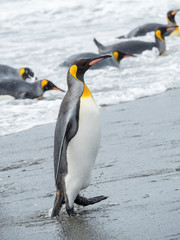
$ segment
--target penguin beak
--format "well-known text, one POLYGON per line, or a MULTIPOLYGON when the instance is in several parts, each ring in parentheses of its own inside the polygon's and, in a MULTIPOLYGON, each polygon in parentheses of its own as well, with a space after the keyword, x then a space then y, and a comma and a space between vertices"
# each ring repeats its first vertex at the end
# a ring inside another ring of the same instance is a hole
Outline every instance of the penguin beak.
POLYGON ((122 57, 124 58, 133 57, 137 57, 135 55, 131 54, 127 54, 122 57))
POLYGON ((34 82, 38 80, 37 77, 33 76, 33 77, 29 75, 29 78, 34 82))
POLYGON ((95 58, 89 62, 89 66, 91 66, 100 61, 106 58, 113 57, 110 55, 105 55, 97 58, 95 58))
POLYGON ((177 14, 178 11, 180 11, 180 9, 178 9, 176 10, 171 13, 173 16, 177 14))
POLYGON ((53 87, 53 90, 57 90, 60 91, 65 92, 65 91, 57 87, 53 87))
POLYGON ((178 28, 178 25, 176 26, 169 27, 166 29, 167 31, 174 30, 177 26, 178 28))

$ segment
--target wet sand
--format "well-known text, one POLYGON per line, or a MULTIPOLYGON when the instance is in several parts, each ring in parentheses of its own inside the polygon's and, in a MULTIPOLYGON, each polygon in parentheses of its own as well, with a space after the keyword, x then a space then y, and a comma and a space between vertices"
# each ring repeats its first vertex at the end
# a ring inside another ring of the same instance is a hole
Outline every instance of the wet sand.
POLYGON ((92 179, 92 184, 82 193, 87 197, 105 194, 110 198, 93 206, 76 208, 79 214, 76 218, 71 218, 63 211, 59 219, 51 219, 48 214, 53 205, 55 190, 53 168, 53 138, 55 124, 41 126, 12 135, 0 137, 0 213, 0 240, 23 239, 77 240, 92 239, 104 240, 115 239, 129 240, 160 239, 180 239, 180 113, 179 109, 180 97, 180 90, 172 90, 159 95, 117 105, 101 108, 102 124, 102 141, 92 179))

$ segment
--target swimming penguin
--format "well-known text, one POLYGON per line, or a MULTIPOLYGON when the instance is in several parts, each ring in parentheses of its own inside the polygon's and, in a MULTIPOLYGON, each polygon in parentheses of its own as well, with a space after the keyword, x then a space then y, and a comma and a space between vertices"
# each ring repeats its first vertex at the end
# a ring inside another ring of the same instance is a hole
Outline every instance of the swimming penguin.
POLYGON ((25 68, 27 67, 24 68, 16 69, 12 67, 5 65, 1 65, 0 63, 0 81, 2 81, 1 79, 5 80, 6 79, 10 79, 8 80, 12 79, 15 80, 13 79, 20 80, 26 80, 28 78, 32 78, 34 77, 34 73, 33 72, 30 68, 25 68))
MULTIPOLYGON (((102 61, 97 62, 97 63, 90 68, 90 70, 99 69, 109 66, 113 66, 119 68, 120 61, 124 58, 130 57, 134 57, 135 56, 131 54, 127 54, 119 51, 114 51, 111 58, 107 58, 102 61)), ((83 53, 75 54, 71 56, 64 61, 61 66, 70 67, 72 63, 76 60, 83 58, 97 58, 101 56, 102 55, 90 52, 85 52, 87 53, 83 53)))
MULTIPOLYGON (((144 24, 132 30, 126 35, 124 35, 116 38, 130 38, 139 36, 143 36, 147 34, 149 32, 155 31, 157 27, 163 27, 167 26, 165 24, 155 23, 146 23, 148 24, 144 24)), ((175 25, 177 26, 174 30, 169 36, 180 36, 180 32, 175 20, 175 16, 180 9, 179 9, 172 11, 168 11, 167 16, 167 20, 169 25, 175 25)), ((164 36, 168 36, 168 35, 164 35, 164 36)))
POLYGON ((99 196, 88 199, 79 195, 80 190, 87 188, 90 183, 91 174, 99 147, 101 131, 98 107, 95 102, 90 91, 84 81, 84 74, 91 66, 98 62, 112 56, 108 55, 106 55, 96 58, 89 58, 77 60, 70 66, 67 77, 68 90, 61 104, 55 130, 54 145, 54 165, 56 189, 56 196, 52 213, 52 217, 59 215, 60 209, 65 202, 67 212, 69 216, 74 216, 77 214, 74 210, 74 203, 85 206, 99 202, 107 198, 106 196, 99 196))
POLYGON ((64 91, 53 84, 51 81, 47 80, 41 80, 31 83, 26 82, 17 80, 5 80, 0 82, 0 95, 7 95, 12 96, 16 99, 27 99, 25 98, 32 99, 42 97, 45 91, 51 90, 55 90, 64 91))
POLYGON ((155 32, 155 42, 149 42, 134 40, 123 41, 119 43, 114 44, 107 46, 105 46, 100 43, 95 39, 94 40, 95 43, 98 48, 100 53, 107 53, 111 51, 120 51, 125 52, 128 54, 141 54, 143 51, 148 50, 152 50, 153 46, 154 47, 158 48, 160 57, 161 56, 164 55, 164 54, 166 50, 166 46, 164 36, 165 33, 170 32, 170 33, 177 27, 175 26, 168 26, 164 27, 158 27, 155 32))

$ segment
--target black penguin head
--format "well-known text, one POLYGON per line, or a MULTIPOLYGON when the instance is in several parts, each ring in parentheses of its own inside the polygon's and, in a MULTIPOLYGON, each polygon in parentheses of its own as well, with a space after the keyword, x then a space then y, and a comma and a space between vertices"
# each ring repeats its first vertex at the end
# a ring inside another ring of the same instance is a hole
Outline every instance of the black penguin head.
POLYGON ((170 24, 176 24, 175 20, 175 16, 180 9, 179 9, 172 11, 173 10, 168 11, 167 15, 167 19, 170 24))
POLYGON ((33 78, 34 76, 34 75, 33 71, 29 68, 21 68, 20 71, 20 75, 24 81, 25 80, 28 78, 33 78))
POLYGON ((76 79, 81 81, 84 82, 84 75, 87 70, 93 65, 97 62, 98 62, 106 58, 112 57, 109 55, 104 55, 94 58, 89 58, 76 60, 70 67, 69 69, 69 73, 76 79))
POLYGON ((135 57, 135 56, 131 54, 127 54, 119 51, 114 51, 113 54, 114 57, 119 64, 120 62, 123 58, 131 57, 135 57))
POLYGON ((164 36, 168 36, 175 30, 177 26, 171 26, 167 25, 166 27, 158 27, 155 32, 155 37, 163 41, 165 41, 164 38, 164 36))
POLYGON ((41 87, 43 91, 44 92, 50 90, 58 90, 64 92, 65 92, 65 91, 59 88, 54 84, 50 81, 45 79, 43 80, 41 80, 41 87))

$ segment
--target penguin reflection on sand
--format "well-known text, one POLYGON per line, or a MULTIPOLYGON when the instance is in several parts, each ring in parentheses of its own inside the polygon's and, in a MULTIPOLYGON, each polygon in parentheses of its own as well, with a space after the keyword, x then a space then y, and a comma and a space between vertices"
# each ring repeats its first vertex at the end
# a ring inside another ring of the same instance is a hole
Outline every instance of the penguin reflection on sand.
POLYGON ((21 80, 26 80, 27 78, 31 78, 30 79, 34 77, 34 75, 33 71, 29 68, 25 67, 25 68, 16 69, 12 67, 5 65, 0 64, 0 82, 2 78, 4 81, 5 79, 12 80, 10 79, 21 80))
POLYGON ((68 90, 61 104, 55 130, 54 145, 54 165, 56 189, 56 195, 52 212, 52 217, 59 215, 62 206, 65 202, 67 212, 69 216, 74 216, 77 214, 74 210, 74 203, 85 206, 99 202, 107 198, 106 196, 99 196, 88 199, 79 195, 80 190, 87 188, 90 183, 91 174, 97 154, 99 148, 101 131, 99 112, 98 108, 89 90, 84 81, 84 74, 95 63, 111 56, 109 55, 105 55, 97 58, 89 58, 77 60, 70 66, 67 77, 68 90))
POLYGON ((166 51, 166 45, 164 37, 166 33, 170 34, 176 27, 177 26, 168 26, 168 25, 165 27, 158 27, 155 32, 155 42, 150 42, 135 40, 128 40, 117 43, 111 45, 105 46, 100 43, 95 39, 94 40, 95 43, 98 48, 100 53, 106 53, 114 51, 120 51, 125 52, 128 54, 141 54, 143 51, 148 50, 152 50, 155 46, 159 51, 159 55, 162 56, 166 51))
MULTIPOLYGON (((165 24, 157 23, 148 23, 137 27, 130 31, 127 35, 120 36, 117 38, 130 38, 134 37, 143 36, 147 34, 149 32, 155 31, 157 27, 163 27, 167 26, 165 24)), ((180 9, 176 9, 178 10, 172 10, 167 12, 167 19, 169 26, 174 25, 176 25, 176 27, 170 35, 169 33, 169 36, 176 36, 180 36, 180 32, 175 20, 175 16, 180 9)), ((168 35, 164 35, 167 36, 168 36, 168 35)))

